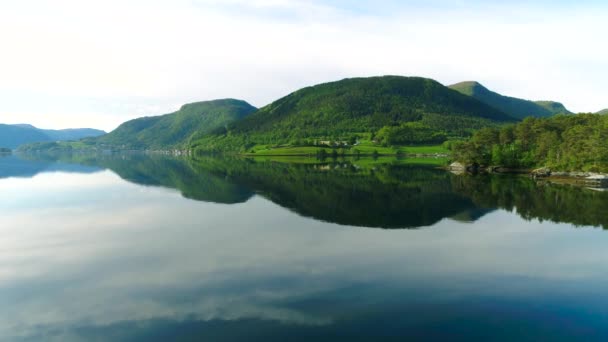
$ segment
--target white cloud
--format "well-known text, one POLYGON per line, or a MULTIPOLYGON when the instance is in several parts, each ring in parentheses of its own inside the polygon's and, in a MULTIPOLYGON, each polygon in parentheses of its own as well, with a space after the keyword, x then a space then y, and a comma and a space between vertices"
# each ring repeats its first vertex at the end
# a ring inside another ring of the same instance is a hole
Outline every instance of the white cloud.
POLYGON ((90 126, 111 129, 124 120, 142 115, 136 108, 152 107, 148 115, 163 113, 177 108, 179 103, 226 97, 242 98, 259 107, 300 87, 345 77, 393 74, 427 76, 444 83, 475 79, 500 92, 524 98, 561 100, 574 111, 595 111, 607 106, 605 80, 608 75, 607 47, 600 43, 608 26, 605 22, 606 9, 595 6, 580 9, 532 6, 523 4, 464 6, 458 3, 439 2, 435 7, 391 4, 392 13, 367 12, 343 5, 328 6, 319 2, 286 0, 224 1, 209 0, 168 2, 111 1, 91 2, 67 1, 6 3, 0 4, 0 40, 3 52, 0 56, 0 122, 29 122, 49 127, 90 126), (53 106, 46 106, 39 98, 59 98, 53 106))

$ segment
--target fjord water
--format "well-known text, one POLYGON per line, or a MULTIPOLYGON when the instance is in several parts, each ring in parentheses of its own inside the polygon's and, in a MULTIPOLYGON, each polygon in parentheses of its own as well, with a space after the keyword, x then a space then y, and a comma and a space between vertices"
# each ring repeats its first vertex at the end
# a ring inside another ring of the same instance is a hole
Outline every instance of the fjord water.
POLYGON ((499 176, 460 176, 407 160, 354 160, 281 162, 209 158, 182 159, 140 155, 0 157, 0 340, 56 341, 275 340, 398 340, 418 338, 424 340, 605 340, 608 336, 608 242, 607 193, 575 187, 538 183, 525 177, 499 176))

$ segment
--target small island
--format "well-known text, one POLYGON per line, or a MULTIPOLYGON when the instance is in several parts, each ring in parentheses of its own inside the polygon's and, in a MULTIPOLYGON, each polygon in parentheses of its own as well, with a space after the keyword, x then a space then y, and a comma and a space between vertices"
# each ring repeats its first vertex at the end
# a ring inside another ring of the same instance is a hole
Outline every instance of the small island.
POLYGON ((0 147, 0 155, 12 154, 12 150, 8 148, 2 147, 0 147))

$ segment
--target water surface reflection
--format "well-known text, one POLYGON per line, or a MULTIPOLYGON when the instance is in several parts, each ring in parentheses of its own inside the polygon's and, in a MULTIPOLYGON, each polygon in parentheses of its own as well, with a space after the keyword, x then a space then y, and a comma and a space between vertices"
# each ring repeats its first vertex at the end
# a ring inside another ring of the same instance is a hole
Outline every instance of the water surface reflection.
MULTIPOLYGON (((104 170, 93 173, 42 172, 31 178, 0 178, 0 336, 7 340, 87 341, 92 340, 318 340, 354 339, 397 340, 420 338, 427 340, 531 340, 604 339, 608 336, 606 301, 608 237, 601 229, 574 229, 571 223, 584 224, 584 218, 550 212, 538 203, 543 196, 560 204, 571 200, 605 203, 601 193, 529 183, 527 179, 460 178, 438 170, 409 165, 386 165, 333 167, 216 160, 182 160, 169 162, 132 155, 117 159, 103 156, 78 162, 104 170), (424 218, 378 217, 375 221, 369 212, 349 218, 347 209, 322 210, 322 205, 306 203, 315 198, 325 204, 337 201, 336 208, 352 205, 352 211, 365 209, 390 216, 403 205, 409 214, 419 213, 424 218), (408 227, 431 226, 427 229, 407 230, 365 229, 371 227, 408 227), (360 204, 365 197, 379 204, 360 204), (528 193, 518 192, 526 186, 535 186, 528 193), (446 208, 423 208, 439 203, 446 208)), ((573 203, 556 208, 566 211, 573 203)), ((588 220, 602 220, 599 214, 588 220)))

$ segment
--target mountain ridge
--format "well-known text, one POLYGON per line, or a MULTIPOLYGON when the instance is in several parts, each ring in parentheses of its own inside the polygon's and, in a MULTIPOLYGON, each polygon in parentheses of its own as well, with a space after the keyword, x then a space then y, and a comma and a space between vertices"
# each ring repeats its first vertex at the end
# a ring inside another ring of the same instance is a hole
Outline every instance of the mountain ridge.
POLYGON ((453 138, 458 139, 469 136, 477 129, 516 122, 528 116, 548 117, 560 112, 570 113, 561 103, 550 101, 529 101, 501 95, 492 91, 475 81, 462 82, 448 87, 430 78, 387 75, 383 76, 349 78, 305 87, 286 95, 259 109, 242 100, 226 99, 194 102, 183 105, 175 112, 157 116, 147 116, 127 121, 108 134, 71 143, 60 144, 56 143, 28 146, 22 150, 57 149, 141 150, 193 149, 202 152, 234 152, 255 153, 277 148, 301 146, 310 151, 318 146, 353 146, 362 139, 370 154, 376 146, 389 147, 428 144, 436 145, 453 138))
POLYGON ((418 122, 437 130, 457 128, 461 131, 501 122, 514 122, 516 119, 478 100, 448 88, 438 82, 428 78, 396 76, 389 75, 363 78, 351 78, 309 86, 291 93, 261 108, 249 116, 213 133, 201 141, 195 141, 194 145, 204 150, 222 150, 258 144, 274 144, 314 138, 328 139, 332 137, 341 139, 350 134, 375 132, 385 126, 391 126, 414 122, 418 122))
POLYGON ((159 149, 186 145, 192 139, 247 116, 258 109, 245 101, 234 99, 218 99, 207 101, 200 101, 182 105, 179 110, 164 115, 143 117, 127 121, 111 132, 95 139, 88 139, 86 143, 129 149, 159 149))
POLYGON ((530 116, 537 117, 549 117, 558 114, 572 114, 563 104, 553 101, 532 101, 503 95, 493 91, 476 81, 465 81, 447 86, 463 94, 477 99, 518 119, 523 119, 530 116))

